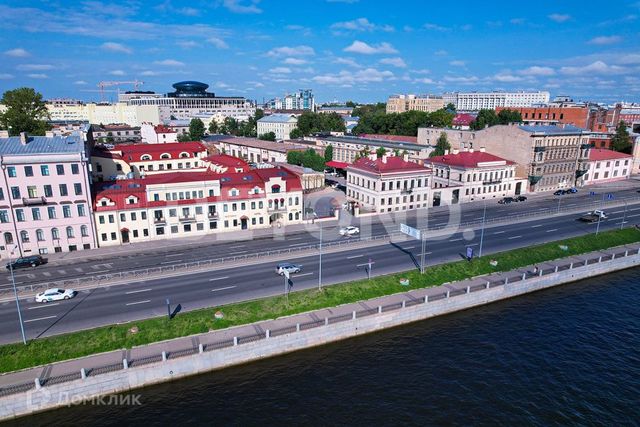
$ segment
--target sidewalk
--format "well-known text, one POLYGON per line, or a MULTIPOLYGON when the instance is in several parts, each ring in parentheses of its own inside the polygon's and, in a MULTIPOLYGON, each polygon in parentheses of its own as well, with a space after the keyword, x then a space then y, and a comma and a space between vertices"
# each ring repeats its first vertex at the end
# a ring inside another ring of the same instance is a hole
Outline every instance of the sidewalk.
MULTIPOLYGON (((529 266, 508 272, 491 274, 435 287, 402 292, 402 287, 398 285, 398 293, 373 299, 255 323, 151 344, 126 350, 119 350, 0 375, 0 397, 33 389, 36 377, 43 386, 80 379, 82 368, 88 377, 123 369, 123 365, 134 367, 150 363, 160 362, 164 358, 173 359, 206 351, 211 351, 317 327, 415 305, 522 281, 526 279, 598 263, 616 258, 639 254, 640 245, 634 244, 586 254, 529 266)), ((133 327, 136 322, 130 322, 133 327)))

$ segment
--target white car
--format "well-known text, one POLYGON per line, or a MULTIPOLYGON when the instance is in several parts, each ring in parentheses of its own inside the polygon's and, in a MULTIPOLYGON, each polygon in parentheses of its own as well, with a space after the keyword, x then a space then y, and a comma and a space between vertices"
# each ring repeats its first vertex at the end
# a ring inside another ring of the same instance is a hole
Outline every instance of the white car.
POLYGON ((358 235, 360 232, 359 228, 354 226, 350 226, 342 228, 341 228, 338 233, 342 236, 347 236, 358 235))
POLYGON ((52 301, 63 300, 67 300, 72 298, 76 296, 77 291, 70 289, 51 288, 47 290, 36 295, 35 301, 41 303, 47 303, 52 301))

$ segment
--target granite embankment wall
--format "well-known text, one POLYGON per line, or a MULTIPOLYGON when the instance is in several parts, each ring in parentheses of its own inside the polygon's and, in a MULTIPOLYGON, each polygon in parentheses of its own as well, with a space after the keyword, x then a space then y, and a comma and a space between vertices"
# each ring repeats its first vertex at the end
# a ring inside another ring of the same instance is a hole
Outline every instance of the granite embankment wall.
POLYGON ((506 280, 502 283, 487 281, 483 283, 475 279, 475 284, 452 294, 447 291, 441 295, 407 300, 393 306, 379 306, 371 310, 355 311, 350 315, 324 319, 308 329, 294 326, 290 332, 275 336, 268 331, 260 339, 248 340, 235 338, 227 347, 206 349, 201 346, 195 353, 175 358, 162 357, 142 366, 127 366, 127 361, 116 371, 93 376, 84 375, 84 370, 81 378, 55 384, 40 386, 38 379, 32 389, 0 397, 0 419, 12 418, 112 394, 201 373, 325 344, 389 328, 510 298, 566 283, 640 265, 640 249, 619 248, 585 255, 585 261, 575 262, 575 258, 555 261, 556 268, 534 275, 523 274, 517 282, 506 280))

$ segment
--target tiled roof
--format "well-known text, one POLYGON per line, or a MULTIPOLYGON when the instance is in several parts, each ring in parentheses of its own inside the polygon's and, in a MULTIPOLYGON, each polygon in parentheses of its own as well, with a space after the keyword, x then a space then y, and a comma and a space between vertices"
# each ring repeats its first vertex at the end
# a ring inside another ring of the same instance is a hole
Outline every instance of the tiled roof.
POLYGON ((471 114, 465 113, 458 113, 453 119, 452 123, 453 125, 464 126, 469 126, 471 122, 473 122, 476 118, 476 116, 471 114))
POLYGON ((146 155, 150 155, 152 160, 160 160, 160 156, 165 153, 168 153, 172 159, 178 159, 181 153, 185 152, 189 154, 189 158, 195 157, 194 153, 207 152, 206 148, 200 141, 185 142, 160 144, 120 144, 110 151, 121 155, 126 162, 132 161, 136 162, 141 161, 141 156, 146 155))
POLYGON ((589 160, 592 161, 606 160, 625 159, 629 159, 633 157, 628 154, 617 152, 612 150, 604 149, 597 149, 593 148, 589 150, 589 160))
POLYGON ((165 133, 169 134, 170 133, 176 133, 175 131, 166 126, 162 125, 158 125, 154 127, 154 129, 157 134, 161 134, 165 133))
POLYGON ((538 125, 520 125, 519 128, 527 132, 534 133, 539 133, 547 135, 569 135, 580 134, 587 131, 583 129, 573 126, 566 125, 564 126, 538 125))
POLYGON ((19 136, 4 138, 0 138, 0 155, 26 155, 49 154, 76 153, 80 153, 84 152, 85 148, 82 138, 78 135, 72 135, 63 137, 59 136, 50 137, 38 136, 28 136, 28 144, 22 144, 19 136))
POLYGON ((378 174, 389 173, 420 171, 427 173, 428 171, 426 168, 414 162, 406 161, 401 157, 395 156, 387 156, 385 161, 381 158, 374 160, 364 157, 357 160, 351 165, 347 169, 357 169, 378 174))
POLYGON ((217 139, 215 143, 225 143, 256 148, 286 153, 293 150, 305 150, 309 148, 314 148, 314 146, 288 142, 277 142, 261 140, 256 138, 240 137, 231 137, 227 136, 226 138, 217 139))
POLYGON ((206 157, 203 159, 213 164, 219 165, 221 166, 236 167, 236 168, 241 167, 248 169, 248 163, 242 159, 232 156, 225 154, 215 154, 206 157))
POLYGON ((442 164, 459 167, 468 168, 481 167, 480 163, 501 162, 506 162, 507 165, 512 165, 516 163, 486 152, 475 151, 473 152, 460 152, 456 154, 449 154, 442 156, 436 156, 424 161, 427 163, 438 164, 442 164))
POLYGON ((358 136, 360 137, 370 139, 383 140, 387 141, 400 142, 406 142, 414 144, 418 143, 417 142, 417 137, 398 135, 371 134, 362 134, 358 136))

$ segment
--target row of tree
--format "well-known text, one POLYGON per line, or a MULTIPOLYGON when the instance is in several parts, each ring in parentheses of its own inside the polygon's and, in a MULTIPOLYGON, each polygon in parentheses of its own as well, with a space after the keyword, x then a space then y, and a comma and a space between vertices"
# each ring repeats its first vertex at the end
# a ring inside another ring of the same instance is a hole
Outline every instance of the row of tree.
POLYGON ((317 151, 312 148, 302 151, 291 151, 287 153, 287 163, 289 164, 301 166, 310 168, 316 171, 323 171, 327 162, 332 160, 333 147, 329 146, 324 150, 324 156, 317 153, 317 151))
POLYGON ((522 117, 520 112, 513 110, 505 109, 496 114, 495 110, 491 109, 481 109, 478 114, 475 120, 470 125, 470 129, 477 130, 497 125, 503 125, 511 123, 522 123, 522 117))
POLYGON ((340 115, 336 113, 317 113, 305 111, 298 117, 297 128, 290 133, 290 138, 295 139, 307 136, 313 133, 324 132, 345 132, 346 128, 345 127, 344 121, 340 115))
POLYGON ((412 136, 417 136, 419 127, 451 127, 455 113, 448 109, 444 108, 433 112, 411 111, 400 113, 393 113, 387 114, 383 108, 384 104, 379 104, 372 107, 361 107, 354 109, 354 114, 360 118, 358 125, 351 131, 355 134, 363 134, 367 133, 412 136))

